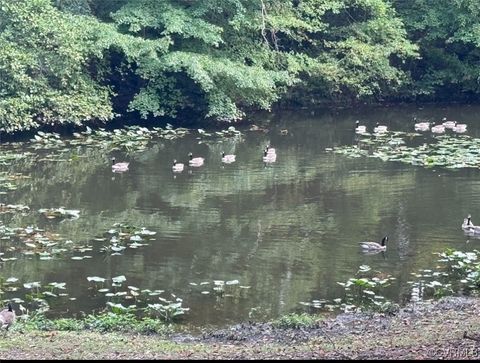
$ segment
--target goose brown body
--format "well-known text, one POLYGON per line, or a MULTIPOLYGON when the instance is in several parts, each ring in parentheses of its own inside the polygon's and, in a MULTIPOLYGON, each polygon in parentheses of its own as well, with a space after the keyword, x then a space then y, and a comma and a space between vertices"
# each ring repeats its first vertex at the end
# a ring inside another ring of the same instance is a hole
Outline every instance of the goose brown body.
POLYGON ((369 242, 371 241, 365 242, 359 242, 362 248, 363 249, 371 251, 379 251, 386 250, 386 246, 385 244, 389 238, 386 236, 382 239, 381 244, 380 244, 376 242, 369 242))

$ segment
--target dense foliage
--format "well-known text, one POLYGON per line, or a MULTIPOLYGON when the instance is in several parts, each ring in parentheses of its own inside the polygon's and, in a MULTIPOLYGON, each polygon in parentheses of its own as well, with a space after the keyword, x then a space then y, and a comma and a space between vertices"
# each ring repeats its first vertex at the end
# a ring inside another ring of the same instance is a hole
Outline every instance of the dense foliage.
POLYGON ((419 45, 420 53, 420 58, 409 66, 415 81, 412 88, 405 94, 410 97, 415 97, 420 95, 429 100, 444 100, 473 98, 477 100, 480 92, 480 2, 476 0, 395 0, 396 6, 406 27, 410 40, 419 45))
POLYGON ((479 94, 480 5, 474 0, 223 0, 2 0, 0 4, 0 130, 10 132, 35 128, 48 124, 78 124, 91 119, 107 121, 130 110, 144 118, 164 116, 174 117, 193 115, 224 121, 234 121, 242 118, 249 108, 268 109, 280 99, 300 102, 401 99, 412 99, 419 96, 435 99, 445 94, 462 96, 479 94))

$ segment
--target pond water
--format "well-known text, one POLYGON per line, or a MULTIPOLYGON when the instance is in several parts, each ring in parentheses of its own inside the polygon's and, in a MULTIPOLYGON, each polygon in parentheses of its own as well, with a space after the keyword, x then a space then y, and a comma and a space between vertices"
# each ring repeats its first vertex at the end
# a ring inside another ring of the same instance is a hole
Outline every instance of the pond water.
MULTIPOLYGON (((467 135, 480 137, 480 107, 472 106, 406 106, 335 111, 317 110, 289 110, 256 116, 253 122, 270 132, 249 131, 247 126, 238 128, 243 134, 239 137, 204 137, 194 130, 184 137, 172 140, 153 139, 145 150, 134 152, 79 146, 62 148, 66 161, 41 160, 51 152, 32 143, 2 145, 3 153, 15 146, 19 152, 32 151, 29 157, 0 166, 3 177, 22 174, 10 182, 17 188, 0 193, 0 203, 27 205, 31 211, 0 213, 0 225, 15 227, 35 226, 45 231, 46 238, 54 239, 67 250, 43 259, 38 255, 25 254, 25 241, 0 238, 2 258, 0 273, 4 280, 15 276, 18 291, 5 291, 1 299, 25 298, 24 283, 39 282, 44 286, 51 282, 66 282, 65 297, 47 297, 53 315, 66 316, 101 310, 109 299, 87 277, 96 276, 108 279, 124 274, 126 280, 121 287, 112 288, 108 280, 104 286, 114 292, 130 290, 126 286, 163 291, 160 296, 172 300, 171 294, 183 299, 182 306, 190 308, 183 321, 195 326, 213 325, 221 326, 257 318, 267 319, 291 312, 306 311, 301 303, 319 299, 331 300, 345 295, 340 284, 356 274, 362 264, 397 278, 386 294, 392 301, 403 302, 410 296, 411 272, 433 267, 438 257, 433 254, 449 247, 466 251, 480 248, 480 240, 466 237, 460 227, 465 216, 471 212, 474 223, 480 221, 480 170, 475 168, 454 170, 439 167, 428 168, 370 158, 352 158, 324 151, 328 148, 355 143, 354 123, 358 119, 370 129, 380 120, 392 130, 413 131, 412 117, 440 120, 443 116, 468 124, 467 135), (145 228, 157 234, 142 237, 143 246, 123 250, 118 254, 100 251, 105 244, 104 235, 118 222, 145 228), (385 234, 389 236, 386 253, 366 256, 359 247, 359 241, 380 241, 385 234), (62 207, 81 211, 78 219, 48 219, 37 210, 62 207), (172 173, 172 160, 186 162, 188 152, 205 158, 205 164, 197 168, 188 167, 181 173, 172 173), (266 165, 262 162, 262 150, 268 142, 277 149, 277 162, 266 165), (112 155, 119 161, 130 161, 129 171, 123 173, 112 173, 110 162, 112 155), (221 296, 213 290, 215 280, 230 281, 230 294, 221 296), (236 162, 228 165, 221 164, 221 151, 236 154, 236 162), (71 252, 72 246, 91 246, 84 250, 71 252), (76 260, 70 257, 86 255, 92 257, 76 260)), ((136 303, 121 296, 112 300, 127 305, 136 303)), ((428 143, 432 134, 426 133, 421 139, 428 143)))

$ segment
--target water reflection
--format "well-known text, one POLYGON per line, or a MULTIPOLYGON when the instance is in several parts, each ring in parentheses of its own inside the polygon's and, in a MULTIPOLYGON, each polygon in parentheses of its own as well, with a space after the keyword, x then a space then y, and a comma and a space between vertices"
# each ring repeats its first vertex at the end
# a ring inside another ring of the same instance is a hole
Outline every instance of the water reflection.
MULTIPOLYGON (((371 158, 348 159, 343 156, 324 152, 325 148, 360 142, 354 131, 357 118, 371 130, 379 120, 391 130, 413 131, 412 118, 436 118, 456 114, 456 119, 468 124, 468 133, 476 137, 480 130, 476 122, 477 109, 470 107, 449 108, 344 110, 337 113, 285 111, 271 117, 272 125, 263 118, 254 122, 270 132, 244 130, 241 137, 204 139, 193 134, 177 140, 157 140, 142 151, 129 153, 82 147, 64 151, 61 157, 67 161, 33 162, 23 159, 0 170, 9 174, 19 172, 28 177, 16 181, 17 190, 0 195, 0 203, 24 204, 32 208, 30 213, 0 214, 0 221, 7 226, 35 225, 77 245, 90 245, 92 258, 77 261, 61 254, 47 261, 19 252, 8 252, 18 260, 4 262, 2 277, 17 277, 22 283, 40 281, 44 284, 53 281, 64 281, 74 301, 52 300, 52 311, 63 315, 104 308, 106 299, 91 288, 86 276, 114 277, 125 274, 128 284, 143 289, 161 289, 184 298, 184 306, 191 307, 187 320, 193 324, 224 324, 246 320, 260 312, 265 319, 283 313, 301 309, 300 301, 343 297, 343 288, 336 282, 349 280, 363 263, 398 278, 390 297, 400 300, 401 293, 414 294, 405 286, 412 271, 430 267, 436 258, 432 253, 451 247, 461 249, 475 248, 477 235, 467 246, 460 225, 463 217, 480 205, 480 187, 477 170, 430 170, 393 162, 387 163, 371 158), (125 250, 120 256, 100 252, 101 244, 97 239, 119 222, 147 228, 158 233, 143 248, 125 250), (388 251, 372 255, 362 253, 357 242, 386 235, 390 238, 388 251), (41 208, 60 208, 81 210, 78 220, 46 220, 37 211, 41 208), (214 280, 237 281, 245 288, 229 296, 219 297, 212 290, 214 280), (110 157, 114 154, 120 160, 130 162, 128 172, 112 174, 110 157), (203 166, 195 168, 188 165, 188 152, 205 158, 203 166), (264 162, 264 147, 271 144, 278 155, 274 162, 264 162), (222 164, 222 152, 236 155, 235 163, 222 164), (172 160, 186 164, 183 173, 173 173, 172 160)), ((2 252, 13 246, 3 240, 2 252)))

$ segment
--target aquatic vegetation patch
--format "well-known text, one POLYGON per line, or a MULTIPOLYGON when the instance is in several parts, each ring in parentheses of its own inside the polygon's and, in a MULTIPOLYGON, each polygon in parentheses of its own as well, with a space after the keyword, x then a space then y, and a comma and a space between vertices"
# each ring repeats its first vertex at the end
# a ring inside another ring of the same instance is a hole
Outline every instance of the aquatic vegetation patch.
POLYGON ((246 291, 252 287, 250 286, 245 286, 240 284, 239 280, 235 279, 236 280, 229 280, 227 281, 223 280, 203 281, 199 283, 191 282, 189 284, 193 291, 199 292, 203 295, 211 295, 218 297, 239 297, 243 295, 242 291, 246 291))
POLYGON ((7 213, 27 213, 31 210, 30 209, 28 206, 19 204, 19 205, 8 204, 4 204, 0 203, 0 214, 7 213))
POLYGON ((155 127, 151 129, 139 126, 127 126, 121 129, 108 130, 101 128, 96 130, 86 127, 86 131, 73 133, 74 139, 62 139, 57 133, 50 133, 38 132, 31 141, 33 144, 34 149, 44 149, 51 150, 75 146, 84 146, 91 147, 108 148, 112 150, 140 151, 145 150, 149 142, 155 138, 174 139, 182 137, 188 134, 190 130, 183 128, 174 129, 170 124, 165 128, 155 127))
MULTIPOLYGON (((457 294, 480 294, 480 251, 463 252, 452 249, 439 253, 438 264, 435 269, 424 269, 411 274, 417 279, 408 282, 409 287, 410 301, 419 302, 431 299, 436 299, 446 296, 457 294)), ((319 311, 324 309, 329 311, 340 310, 347 312, 360 310, 377 311, 385 313, 393 313, 398 310, 399 305, 383 297, 384 290, 389 287, 395 278, 377 271, 373 271, 368 265, 362 265, 357 272, 356 276, 345 282, 336 282, 345 288, 345 296, 331 301, 319 299, 299 303, 304 306, 319 311)))
MULTIPOLYGON (((4 262, 16 260, 22 256, 26 257, 36 255, 41 260, 50 260, 56 257, 70 253, 70 259, 79 261, 93 258, 92 254, 95 250, 100 253, 110 251, 114 255, 118 254, 127 248, 132 249, 136 249, 147 245, 146 241, 150 240, 157 233, 142 227, 136 227, 125 224, 117 223, 113 227, 103 234, 107 237, 95 238, 91 242, 84 243, 74 242, 70 240, 64 240, 59 234, 50 232, 35 226, 19 227, 7 227, 0 222, 0 240, 5 242, 4 248, 0 254, 0 261, 4 262), (107 245, 100 247, 95 247, 98 241, 107 242, 107 245)), ((63 208, 55 209, 40 209, 39 212, 44 213, 47 218, 52 219, 75 219, 79 217, 79 211, 75 210, 66 210, 63 208)), ((10 212, 12 213, 21 211, 25 213, 29 212, 29 207, 22 205, 8 205, 0 204, 0 214, 10 212)))
POLYGON ((469 252, 458 251, 453 249, 448 249, 438 254, 439 258, 439 264, 434 270, 424 270, 411 274, 418 279, 415 281, 408 281, 412 288, 412 300, 418 301, 430 298, 437 298, 460 293, 463 294, 478 294, 480 291, 480 252, 476 250, 469 252))
MULTIPOLYGON (((171 322, 179 320, 190 309, 183 306, 183 300, 175 295, 170 293, 171 298, 161 297, 163 290, 156 290, 152 291, 147 289, 142 290, 137 287, 129 285, 128 290, 124 290, 123 286, 127 279, 123 274, 109 279, 96 276, 87 277, 87 280, 93 284, 92 291, 102 293, 106 299, 105 307, 100 319, 122 320, 123 318, 115 319, 114 315, 131 316, 138 320, 138 325, 143 327, 141 331, 155 332, 165 322, 171 322), (124 301, 132 301, 129 306, 124 301), (103 287, 109 283, 109 288, 103 287)), ((18 278, 11 277, 7 280, 0 279, 0 292, 8 291, 15 292, 17 296, 3 301, 11 301, 17 304, 25 319, 46 313, 50 310, 50 299, 67 298, 72 301, 76 299, 69 296, 66 283, 57 281, 45 283, 37 281, 20 282, 18 278), (24 292, 22 298, 18 297, 20 289, 24 292)), ((104 326, 105 321, 98 321, 97 316, 89 315, 85 320, 85 328, 89 329, 90 323, 95 325, 98 329, 103 330, 97 324, 104 326)))
MULTIPOLYGON (((45 150, 49 152, 48 154, 43 156, 42 161, 67 161, 71 158, 64 157, 59 159, 57 154, 65 154, 78 147, 84 147, 106 149, 110 151, 115 150, 124 150, 127 152, 139 152, 144 151, 151 142, 157 139, 173 140, 184 137, 193 131, 183 127, 175 128, 168 123, 164 128, 158 127, 148 128, 140 126, 126 126, 120 129, 108 130, 101 128, 93 130, 87 126, 85 131, 73 133, 73 138, 63 138, 56 132, 47 133, 40 131, 30 140, 30 144, 22 144, 23 148, 30 147, 35 151, 40 150, 45 150)), ((34 152, 24 152, 20 153, 7 147, 2 147, 2 154, 0 157, 0 165, 10 165, 12 161, 27 158, 34 158, 39 156, 34 152)), ((198 129, 198 134, 200 138, 213 137, 220 137, 225 138, 238 136, 242 133, 231 125, 228 129, 209 133, 202 129, 198 129)))
POLYGON ((106 303, 107 307, 115 314, 132 313, 143 313, 166 322, 171 322, 179 318, 191 309, 183 307, 183 299, 180 298, 173 294, 170 294, 173 300, 160 296, 165 290, 157 290, 141 289, 135 286, 129 285, 126 290, 121 291, 116 288, 122 288, 123 284, 127 279, 123 274, 109 279, 97 276, 86 277, 88 281, 94 284, 94 290, 102 294, 109 299, 106 303), (128 306, 123 305, 122 301, 128 301, 132 300, 136 303, 128 306), (143 308, 138 306, 138 304, 144 304, 143 308))
POLYGON ((21 253, 23 256, 38 255, 40 260, 48 260, 53 258, 53 256, 67 251, 67 249, 59 246, 61 239, 59 235, 54 233, 48 232, 33 226, 29 226, 24 228, 11 228, 0 224, 0 240, 8 242, 8 245, 3 250, 3 254, 0 258, 3 262, 8 261, 17 260, 21 253))
POLYGON ((157 317, 166 322, 171 322, 176 320, 190 310, 190 308, 186 308, 182 306, 183 300, 179 298, 172 294, 174 301, 159 297, 160 302, 153 304, 148 304, 145 311, 156 317, 157 317))
POLYGON ((17 150, 13 150, 8 148, 1 147, 0 158, 0 166, 8 166, 12 164, 12 162, 25 159, 31 158, 35 156, 35 154, 31 152, 25 151, 27 152, 18 152, 17 150))
POLYGON ((298 303, 316 314, 320 311, 326 311, 330 312, 335 311, 351 312, 366 311, 372 311, 386 313, 394 313, 399 309, 399 305, 387 299, 383 295, 385 289, 389 287, 395 278, 379 271, 373 270, 367 265, 361 265, 358 270, 355 277, 350 278, 347 282, 336 282, 344 288, 344 296, 330 300, 324 299, 314 299, 309 302, 302 301, 298 303))
POLYGON ((396 279, 389 275, 385 275, 377 271, 373 271, 368 265, 361 265, 357 273, 357 277, 350 278, 347 282, 336 282, 345 288, 345 295, 343 299, 339 300, 334 300, 334 302, 339 304, 346 311, 352 311, 364 309, 379 311, 386 311, 395 308, 393 303, 389 301, 381 294, 385 288, 391 285, 392 281, 396 279))
POLYGON ((14 183, 15 177, 11 175, 0 174, 0 194, 7 194, 7 192, 16 190, 17 188, 16 184, 14 183))
POLYGON ((327 148, 326 151, 344 155, 351 158, 366 157, 378 158, 384 161, 396 161, 426 167, 442 167, 454 169, 465 168, 480 168, 480 139, 471 137, 467 135, 456 136, 444 135, 435 138, 436 142, 423 144, 415 147, 405 145, 405 140, 398 136, 392 136, 388 138, 361 139, 357 145, 349 145, 331 148, 327 148))
POLYGON ((113 255, 121 255, 121 252, 128 248, 135 249, 149 245, 144 241, 154 240, 153 236, 157 233, 149 230, 144 227, 137 227, 122 223, 115 223, 112 228, 107 231, 101 236, 94 239, 95 241, 106 242, 103 247, 99 251, 111 253, 113 255))

